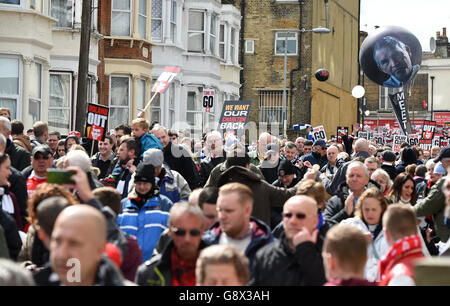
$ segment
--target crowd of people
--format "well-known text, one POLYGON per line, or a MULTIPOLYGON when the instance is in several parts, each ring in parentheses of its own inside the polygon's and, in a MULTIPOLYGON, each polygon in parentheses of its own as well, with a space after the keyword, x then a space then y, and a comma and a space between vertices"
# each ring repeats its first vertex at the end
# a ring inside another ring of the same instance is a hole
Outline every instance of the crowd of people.
POLYGON ((257 286, 290 285, 338 286, 415 285, 414 264, 417 259, 450 254, 450 178, 447 174, 450 163, 450 147, 435 147, 429 153, 405 143, 396 154, 389 145, 381 145, 353 135, 343 136, 341 143, 303 138, 286 139, 264 132, 254 144, 228 133, 225 138, 217 131, 205 133, 201 139, 193 140, 188 130, 175 131, 140 118, 118 126, 97 143, 74 131, 65 135, 49 130, 46 122, 35 122, 32 129, 25 131, 22 121, 11 120, 9 109, 1 108, 0 116, 0 258, 0 285, 106 285, 173 286, 206 285, 257 286), (71 183, 57 184, 48 181, 49 168, 70 172, 71 183))

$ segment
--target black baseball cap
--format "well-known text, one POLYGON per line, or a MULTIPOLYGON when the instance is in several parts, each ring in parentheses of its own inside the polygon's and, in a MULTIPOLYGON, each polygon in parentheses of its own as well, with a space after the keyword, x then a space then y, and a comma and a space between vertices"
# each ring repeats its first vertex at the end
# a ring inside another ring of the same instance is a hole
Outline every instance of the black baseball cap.
POLYGON ((435 164, 436 163, 440 161, 444 158, 450 158, 450 146, 445 146, 447 147, 442 148, 437 158, 434 159, 435 164))
POLYGON ((32 156, 35 157, 36 153, 40 153, 44 155, 45 156, 50 155, 48 154, 52 155, 52 152, 49 146, 44 144, 40 144, 42 145, 37 145, 32 151, 32 156))
POLYGON ((395 162, 396 160, 396 156, 394 152, 389 150, 387 150, 382 152, 381 157, 384 160, 382 161, 391 162, 395 162))

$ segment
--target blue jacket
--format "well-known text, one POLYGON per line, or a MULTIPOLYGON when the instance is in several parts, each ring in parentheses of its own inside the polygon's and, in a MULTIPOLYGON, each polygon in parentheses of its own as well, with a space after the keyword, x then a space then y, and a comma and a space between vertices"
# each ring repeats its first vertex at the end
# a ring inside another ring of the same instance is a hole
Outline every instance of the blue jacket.
POLYGON ((140 209, 134 202, 137 199, 129 198, 122 199, 122 208, 117 220, 118 224, 123 231, 131 235, 136 237, 141 248, 142 249, 143 261, 150 259, 161 234, 167 227, 168 224, 169 212, 173 204, 171 200, 162 195, 158 195, 147 201, 140 209))
POLYGON ((154 136, 154 135, 149 133, 145 133, 139 138, 140 146, 140 157, 142 160, 145 151, 151 148, 153 148, 163 150, 162 144, 161 143, 159 139, 154 136))
MULTIPOLYGON (((253 217, 250 217, 250 223, 252 223, 252 236, 251 241, 246 250, 245 249, 245 254, 248 258, 250 262, 250 269, 253 264, 253 260, 257 251, 266 245, 272 242, 277 240, 273 235, 268 225, 261 221, 253 217)), ((205 232, 202 239, 206 244, 211 245, 218 244, 222 230, 219 222, 216 222, 211 228, 211 229, 205 232)))

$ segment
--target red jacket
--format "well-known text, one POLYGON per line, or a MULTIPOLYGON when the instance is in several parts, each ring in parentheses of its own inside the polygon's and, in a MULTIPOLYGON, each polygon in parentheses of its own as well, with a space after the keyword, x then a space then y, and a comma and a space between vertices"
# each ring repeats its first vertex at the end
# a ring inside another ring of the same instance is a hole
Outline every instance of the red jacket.
POLYGON ((418 259, 425 257, 420 249, 414 249, 406 252, 397 257, 389 263, 383 274, 379 283, 379 286, 387 286, 391 280, 398 276, 403 275, 409 276, 415 280, 414 271, 414 262, 418 259))

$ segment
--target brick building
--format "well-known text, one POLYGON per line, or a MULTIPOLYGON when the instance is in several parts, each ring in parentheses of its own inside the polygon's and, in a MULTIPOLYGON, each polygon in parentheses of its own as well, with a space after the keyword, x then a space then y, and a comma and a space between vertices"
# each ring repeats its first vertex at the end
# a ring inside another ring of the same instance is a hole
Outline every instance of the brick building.
POLYGON ((356 120, 357 101, 351 95, 352 88, 358 84, 358 39, 359 9, 357 0, 334 1, 310 0, 291 1, 287 0, 239 0, 234 4, 241 9, 242 20, 240 37, 241 43, 240 62, 243 67, 241 74, 241 100, 252 100, 250 120, 256 123, 261 131, 266 128, 276 134, 282 134, 282 108, 284 81, 284 61, 285 43, 287 39, 287 85, 287 131, 291 139, 300 133, 291 129, 294 124, 310 123, 314 126, 324 125, 328 137, 336 133, 336 125, 351 126, 356 120), (320 68, 325 68, 331 73, 327 82, 315 81, 314 72, 320 68), (330 32, 326 34, 311 33, 312 28, 330 27, 330 32))

